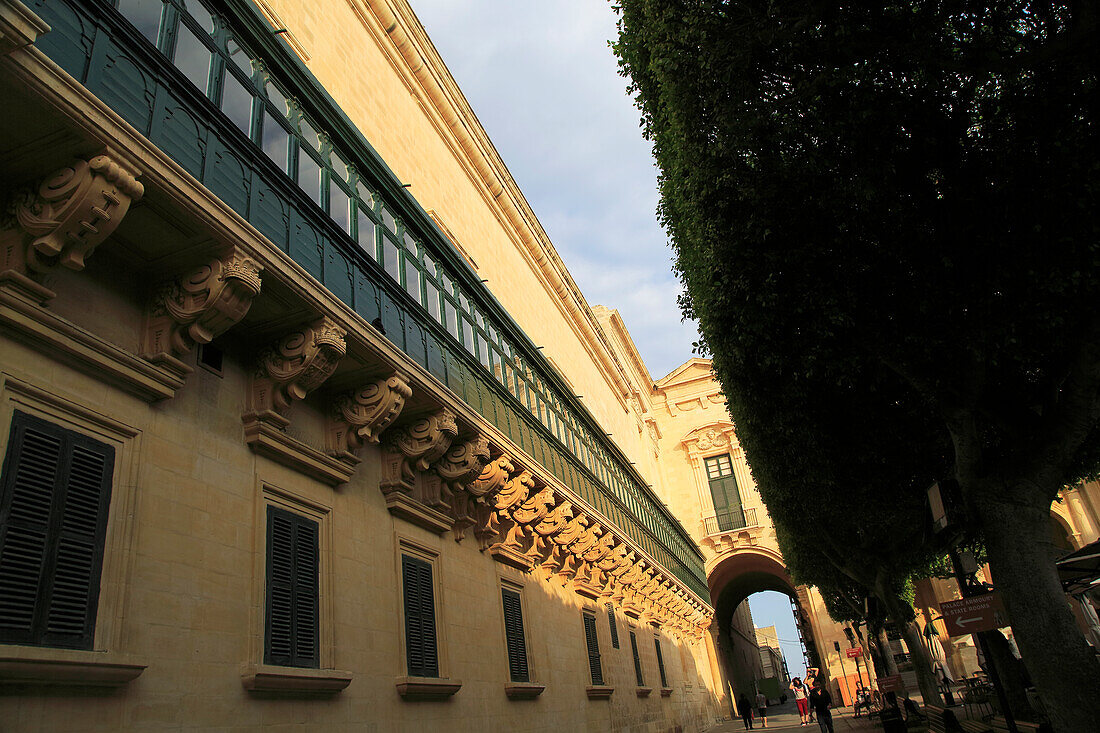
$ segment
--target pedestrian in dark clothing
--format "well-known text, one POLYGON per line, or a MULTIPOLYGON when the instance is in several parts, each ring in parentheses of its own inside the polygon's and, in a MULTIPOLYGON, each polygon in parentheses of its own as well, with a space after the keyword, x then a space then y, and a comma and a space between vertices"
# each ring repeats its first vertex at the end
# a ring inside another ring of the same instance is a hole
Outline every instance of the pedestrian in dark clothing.
POLYGON ((834 733, 831 711, 832 699, 830 694, 823 686, 819 676, 815 681, 815 686, 810 692, 808 700, 816 715, 821 733, 834 733))
POLYGON ((746 695, 743 692, 739 697, 737 702, 738 712, 742 719, 746 729, 753 729, 753 709, 746 695))

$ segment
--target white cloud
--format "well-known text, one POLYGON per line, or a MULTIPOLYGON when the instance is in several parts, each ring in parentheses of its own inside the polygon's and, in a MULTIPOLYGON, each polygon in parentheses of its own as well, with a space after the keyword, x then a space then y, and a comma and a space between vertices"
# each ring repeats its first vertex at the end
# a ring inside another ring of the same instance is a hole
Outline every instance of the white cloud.
POLYGON ((670 270, 670 255, 665 235, 656 222, 656 174, 648 143, 640 137, 639 113, 626 93, 626 80, 617 75, 617 63, 606 43, 616 35, 615 16, 609 3, 589 0, 412 0, 413 8, 590 304, 602 304, 619 310, 655 379, 691 357, 691 343, 698 338, 694 324, 682 324, 676 298, 681 288, 670 270))

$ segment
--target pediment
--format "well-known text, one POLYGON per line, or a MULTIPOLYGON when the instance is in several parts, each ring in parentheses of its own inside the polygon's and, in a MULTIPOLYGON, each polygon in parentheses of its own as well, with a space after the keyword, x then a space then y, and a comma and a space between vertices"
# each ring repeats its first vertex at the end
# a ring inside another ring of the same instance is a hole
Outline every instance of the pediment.
POLYGON ((686 445, 696 444, 699 450, 705 451, 714 448, 729 446, 735 446, 737 442, 734 424, 728 421, 717 421, 693 429, 681 439, 681 444, 686 445))
POLYGON ((667 388, 674 385, 684 384, 703 379, 713 380, 712 363, 711 359, 704 359, 695 357, 689 360, 656 382, 657 388, 667 388))

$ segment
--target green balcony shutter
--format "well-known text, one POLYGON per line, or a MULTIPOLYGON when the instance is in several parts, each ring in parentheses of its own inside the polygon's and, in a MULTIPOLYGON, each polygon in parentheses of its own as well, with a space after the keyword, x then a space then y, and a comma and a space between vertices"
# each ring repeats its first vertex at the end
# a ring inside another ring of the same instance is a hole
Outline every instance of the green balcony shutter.
POLYGON ((603 684, 602 668, 598 644, 595 621, 595 617, 591 614, 583 613, 584 630, 591 676, 592 684, 598 686, 603 684))
POLYGON ((511 590, 502 588, 502 600, 505 624, 507 653, 508 657, 510 680, 514 682, 530 682, 524 632, 520 594, 511 590))
POLYGON ((268 507, 267 544, 267 595, 265 629, 265 663, 274 665, 318 668, 319 660, 318 525, 315 521, 276 507, 268 507))
POLYGON ((667 688, 668 686, 665 667, 664 665, 662 652, 659 638, 654 637, 656 655, 661 683, 662 688, 667 688))
POLYGON ((644 679, 637 645, 636 636, 634 631, 630 631, 629 633, 637 685, 640 687, 644 686, 644 679))
POLYGON ((606 607, 608 614, 611 639, 613 648, 618 649, 619 647, 619 643, 616 620, 614 614, 614 609, 612 603, 607 603, 606 607))
POLYGON ((15 412, 0 487, 0 642, 84 649, 92 649, 114 460, 113 447, 22 412, 15 412))
POLYGON ((730 456, 727 454, 705 459, 705 465, 719 530, 726 531, 745 526, 745 521, 736 479, 733 473, 730 456))
POLYGON ((439 677, 432 568, 431 563, 406 555, 402 555, 402 578, 403 582, 407 671, 410 676, 439 677))

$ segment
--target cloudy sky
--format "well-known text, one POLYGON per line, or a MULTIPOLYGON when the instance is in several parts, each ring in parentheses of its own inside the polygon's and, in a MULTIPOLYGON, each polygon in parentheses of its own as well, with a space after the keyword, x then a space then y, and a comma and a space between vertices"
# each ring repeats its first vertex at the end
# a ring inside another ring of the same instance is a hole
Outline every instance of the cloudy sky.
MULTIPOLYGON (((619 310, 654 379, 659 379, 692 356, 692 344, 698 337, 694 323, 682 323, 676 299, 681 287, 670 270, 671 255, 664 232, 656 222, 656 172, 649 145, 640 135, 639 119, 607 43, 616 35, 614 14, 607 0, 409 0, 423 25, 588 301, 619 310)), ((771 592, 754 595, 750 603, 757 626, 775 624, 792 674, 802 674, 804 668, 787 596, 771 592)))
POLYGON ((634 108, 607 42, 615 35, 615 16, 606 0, 411 0, 412 6, 591 306, 598 303, 619 310, 655 380, 691 357, 692 342, 698 338, 693 323, 682 323, 676 298, 680 288, 670 269, 671 255, 664 232, 656 222, 656 174, 648 143, 641 138, 638 111, 634 108))

